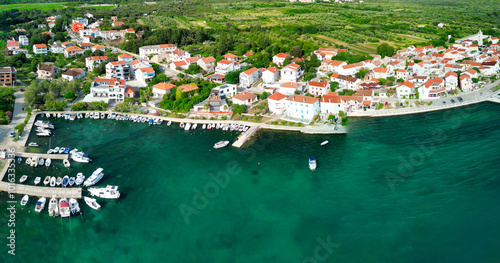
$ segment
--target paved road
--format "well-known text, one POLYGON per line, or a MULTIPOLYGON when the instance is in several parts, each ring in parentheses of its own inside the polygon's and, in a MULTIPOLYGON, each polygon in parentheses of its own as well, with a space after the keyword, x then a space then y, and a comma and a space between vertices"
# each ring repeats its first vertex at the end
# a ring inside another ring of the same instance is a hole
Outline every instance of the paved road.
POLYGON ((21 92, 17 92, 13 95, 15 95, 15 102, 13 115, 13 119, 9 125, 0 125, 0 149, 6 148, 15 145, 12 138, 10 138, 9 133, 14 130, 15 126, 23 122, 27 114, 23 109, 25 107, 24 98, 24 94, 21 92))

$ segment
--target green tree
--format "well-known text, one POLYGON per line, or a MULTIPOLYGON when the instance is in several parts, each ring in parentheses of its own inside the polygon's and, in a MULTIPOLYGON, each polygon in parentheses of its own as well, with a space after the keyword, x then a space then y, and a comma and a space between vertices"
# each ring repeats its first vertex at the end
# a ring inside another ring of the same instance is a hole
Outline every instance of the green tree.
POLYGON ((289 55, 293 57, 298 58, 303 56, 303 52, 301 48, 297 46, 293 47, 292 47, 289 52, 289 55))
POLYGON ((233 105, 233 110, 232 110, 234 114, 239 114, 246 113, 247 111, 247 105, 233 105))
POLYGON ((395 50, 394 47, 391 46, 387 43, 385 42, 381 44, 377 47, 377 54, 381 55, 382 59, 383 58, 387 56, 387 57, 391 57, 395 54, 395 50))
POLYGON ((359 79, 363 79, 366 75, 367 73, 368 75, 369 71, 368 69, 363 69, 359 70, 356 74, 355 72, 355 77, 359 79))
POLYGON ((232 72, 228 72, 225 76, 225 79, 228 84, 238 84, 239 82, 239 76, 241 71, 230 71, 232 72))

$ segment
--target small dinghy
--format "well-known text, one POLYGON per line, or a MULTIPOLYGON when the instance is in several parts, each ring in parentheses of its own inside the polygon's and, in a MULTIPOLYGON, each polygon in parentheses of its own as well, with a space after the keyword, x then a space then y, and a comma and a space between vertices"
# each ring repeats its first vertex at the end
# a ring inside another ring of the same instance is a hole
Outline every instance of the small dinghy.
POLYGON ((71 198, 69 199, 69 203, 70 209, 72 214, 78 213, 80 212, 80 208, 77 200, 73 198, 71 198))
POLYGON ((322 141, 321 146, 322 146, 326 145, 330 142, 327 140, 323 142, 322 141))
POLYGON ((56 184, 58 186, 60 186, 62 184, 63 180, 61 177, 57 177, 56 184))
POLYGON ((229 141, 221 141, 217 142, 214 146, 214 149, 217 149, 225 147, 229 144, 229 141))
POLYGON ((69 176, 67 175, 66 174, 63 178, 62 182, 62 186, 64 187, 68 187, 67 186, 69 182, 69 176))
POLYGON ((43 182, 44 185, 46 185, 50 183, 50 178, 51 180, 50 176, 46 176, 43 182))
POLYGON ((22 157, 18 157, 18 163, 20 164, 22 161, 22 157))
POLYGON ((24 195, 20 202, 21 206, 25 206, 29 199, 29 196, 28 195, 24 195))
POLYGON ((70 185, 68 186, 73 186, 75 183, 75 177, 70 177, 69 180, 68 184, 70 185))
POLYGON ((168 121, 167 126, 170 126, 172 123, 172 121, 168 121))
POLYGON ((69 168, 70 167, 70 163, 68 159, 64 159, 63 161, 64 167, 69 168))
POLYGON ((39 167, 40 166, 43 166, 45 161, 43 158, 40 158, 38 162, 39 167))
POLYGON ((41 179, 41 177, 36 177, 34 181, 34 184, 37 185, 40 183, 41 179))
POLYGON ((27 175, 23 175, 20 179, 19 182, 22 183, 26 181, 28 177, 27 175))
POLYGON ((97 203, 95 198, 86 197, 85 195, 84 200, 88 206, 96 210, 99 210, 101 206, 97 203))
POLYGON ((39 146, 38 143, 34 142, 31 142, 27 145, 33 147, 38 147, 39 146))
POLYGON ((45 197, 41 197, 36 203, 35 210, 35 212, 40 213, 44 208, 46 202, 46 198, 45 197))
POLYGON ((48 157, 45 161, 45 166, 48 167, 51 165, 51 159, 49 158, 48 157))
POLYGON ((85 178, 85 176, 80 172, 79 174, 78 172, 75 182, 76 185, 80 185, 84 182, 85 178))
POLYGON ((50 182, 50 186, 52 187, 56 186, 56 177, 51 177, 50 182))

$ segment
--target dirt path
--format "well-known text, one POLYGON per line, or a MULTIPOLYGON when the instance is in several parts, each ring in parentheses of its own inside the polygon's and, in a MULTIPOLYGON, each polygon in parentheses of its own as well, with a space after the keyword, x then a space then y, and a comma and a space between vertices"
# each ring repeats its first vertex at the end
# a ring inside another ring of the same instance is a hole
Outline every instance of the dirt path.
POLYGON ((178 20, 176 19, 174 19, 181 28, 188 29, 185 25, 178 20))
POLYGON ((342 45, 354 50, 361 52, 370 54, 374 54, 374 50, 356 46, 337 40, 332 38, 320 35, 317 35, 317 37, 339 45, 342 45))
POLYGON ((137 19, 137 23, 142 24, 140 25, 145 25, 144 21, 141 19, 137 19))

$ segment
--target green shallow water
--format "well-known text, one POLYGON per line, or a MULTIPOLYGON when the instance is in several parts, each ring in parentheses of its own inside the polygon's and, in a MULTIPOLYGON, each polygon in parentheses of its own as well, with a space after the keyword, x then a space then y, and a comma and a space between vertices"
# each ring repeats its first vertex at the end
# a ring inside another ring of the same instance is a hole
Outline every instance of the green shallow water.
MULTIPOLYGON (((184 132, 175 127, 150 127, 146 124, 138 124, 108 120, 52 120, 57 128, 55 136, 50 139, 31 138, 41 144, 40 151, 47 151, 48 145, 76 147, 88 153, 93 160, 90 164, 73 164, 71 169, 64 169, 60 160, 51 168, 29 168, 23 163, 17 167, 17 175, 28 174, 32 183, 35 175, 75 175, 80 170, 87 176, 98 167, 104 168, 105 177, 98 185, 119 184, 122 196, 119 201, 98 200, 102 206, 100 211, 93 211, 80 200, 83 216, 69 219, 49 218, 46 208, 42 214, 33 213, 34 197, 23 210, 18 204, 16 219, 16 256, 7 255, 6 246, 2 244, 2 262, 150 262, 157 260, 164 262, 498 262, 500 258, 500 186, 498 150, 500 146, 500 105, 485 103, 449 111, 399 117, 350 119, 350 134, 343 136, 308 135, 297 133, 264 131, 248 149, 226 148, 213 151, 212 144, 223 139, 235 139, 238 134, 213 131, 184 132), (318 169, 314 172, 309 171, 307 161, 310 156, 318 158, 318 169), (327 250, 320 246, 329 240, 333 245, 327 250), (325 138, 331 142, 326 147, 318 146, 325 138), (183 216, 180 207, 193 214, 183 216)), ((7 195, 2 193, 0 207, 2 218, 1 235, 7 236, 8 227, 5 222, 7 195)))

